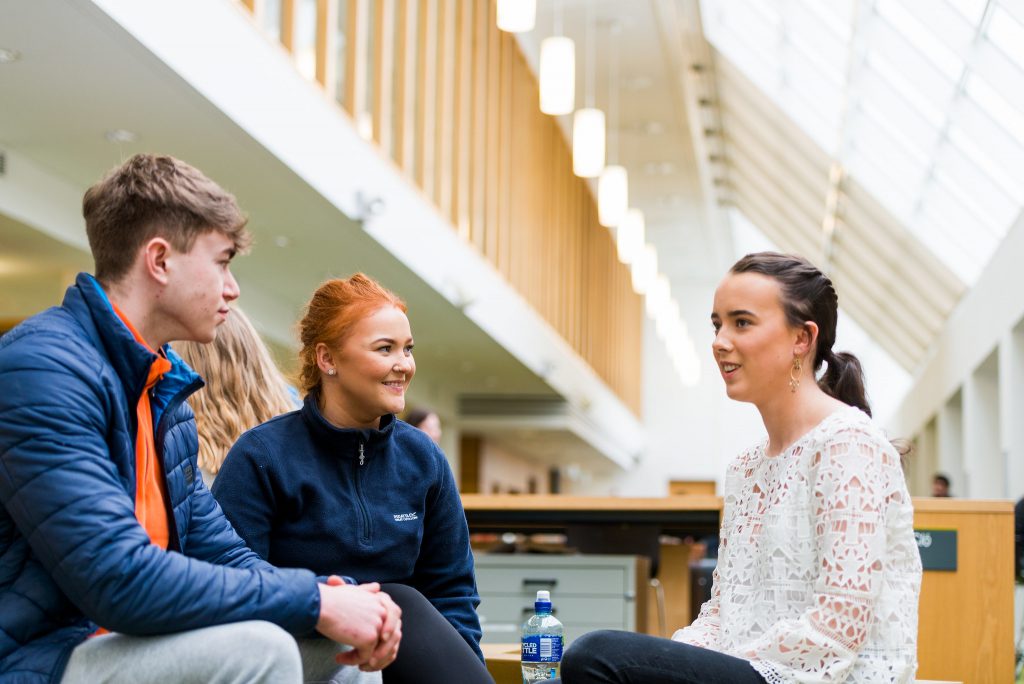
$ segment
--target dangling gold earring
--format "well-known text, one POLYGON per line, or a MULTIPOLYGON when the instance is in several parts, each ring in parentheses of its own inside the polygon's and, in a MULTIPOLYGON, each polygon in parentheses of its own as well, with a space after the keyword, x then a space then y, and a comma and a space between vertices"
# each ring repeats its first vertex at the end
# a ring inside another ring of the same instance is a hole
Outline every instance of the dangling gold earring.
POLYGON ((791 369, 789 384, 792 392, 795 393, 800 385, 799 373, 802 367, 801 358, 795 356, 792 368, 791 369))

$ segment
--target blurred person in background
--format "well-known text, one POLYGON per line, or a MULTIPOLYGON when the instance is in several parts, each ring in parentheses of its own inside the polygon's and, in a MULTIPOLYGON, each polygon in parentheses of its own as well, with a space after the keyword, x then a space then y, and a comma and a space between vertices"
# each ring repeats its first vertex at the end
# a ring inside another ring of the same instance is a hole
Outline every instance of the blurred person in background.
POLYGON ((442 434, 442 429, 440 419, 436 412, 426 407, 419 407, 409 410, 404 421, 419 429, 427 434, 436 444, 440 445, 442 434))

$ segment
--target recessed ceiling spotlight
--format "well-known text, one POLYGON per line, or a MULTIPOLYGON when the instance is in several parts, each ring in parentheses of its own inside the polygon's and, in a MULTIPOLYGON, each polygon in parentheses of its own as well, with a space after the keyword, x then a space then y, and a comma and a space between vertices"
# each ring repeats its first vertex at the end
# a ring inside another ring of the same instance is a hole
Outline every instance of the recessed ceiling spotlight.
POLYGON ((275 245, 280 248, 287 248, 290 244, 290 238, 284 235, 278 235, 274 240, 275 245))
POLYGON ((0 64, 7 64, 15 62, 21 58, 21 54, 18 50, 6 48, 0 48, 0 64))
POLYGON ((665 126, 660 121, 648 121, 641 124, 642 132, 647 135, 653 136, 665 134, 665 126))
POLYGON ((662 161, 660 162, 647 162, 643 168, 645 174, 653 176, 668 176, 676 172, 676 166, 673 162, 667 161, 662 161))
POLYGON ((136 141, 138 137, 134 132, 123 129, 114 129, 106 132, 105 137, 108 142, 115 143, 131 143, 136 141))
POLYGON ((650 77, 645 75, 641 75, 623 80, 622 84, 625 89, 635 91, 644 90, 653 87, 653 79, 650 77))

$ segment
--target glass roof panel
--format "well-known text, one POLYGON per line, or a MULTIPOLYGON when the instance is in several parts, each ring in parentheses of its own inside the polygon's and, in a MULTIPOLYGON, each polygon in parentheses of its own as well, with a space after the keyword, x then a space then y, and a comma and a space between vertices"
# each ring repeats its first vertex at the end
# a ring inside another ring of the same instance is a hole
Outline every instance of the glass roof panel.
POLYGON ((969 159, 952 144, 944 144, 939 151, 933 177, 948 192, 954 195, 984 221, 989 229, 998 230, 1001 225, 1008 229, 1018 212, 1018 204, 1004 193, 969 159))
POLYGON ((1024 203, 1024 186, 1018 182, 1000 166, 992 161, 988 154, 979 147, 969 133, 956 124, 950 126, 946 133, 950 142, 984 172, 996 185, 1019 203, 1024 203))
POLYGON ((1024 113, 1009 103, 1002 94, 977 75, 972 74, 965 82, 964 90, 977 104, 1003 128, 1004 132, 1012 136, 1019 142, 1024 141, 1024 113))
POLYGON ((992 5, 1005 11, 1019 23, 1024 25, 1024 5, 1017 0, 993 0, 992 5))
POLYGON ((931 217, 925 217, 909 226, 912 233, 920 239, 927 242, 929 248, 939 259, 948 264, 952 271, 964 282, 974 282, 980 272, 980 267, 974 258, 968 258, 963 252, 959 244, 950 239, 948 233, 943 230, 936 230, 935 226, 931 221, 931 217))
POLYGON ((1024 69, 1015 63, 1002 51, 986 39, 980 39, 973 63, 973 72, 992 86, 1010 103, 1019 110, 1024 110, 1024 89, 1020 86, 1024 78, 1024 69))
POLYGON ((846 158, 846 165, 852 178, 854 178, 899 220, 905 222, 912 215, 914 207, 914 197, 908 182, 894 174, 891 168, 882 167, 877 160, 855 148, 846 158))
POLYGON ((865 118, 855 131, 856 135, 852 141, 853 148, 887 170, 889 175, 898 180, 903 189, 909 193, 912 197, 919 193, 929 168, 928 158, 913 153, 894 135, 884 128, 865 118))
POLYGON ((987 5, 987 0, 946 0, 947 4, 958 12, 965 18, 970 25, 975 26, 981 22, 987 5))
POLYGON ((960 246, 966 255, 971 256, 977 260, 986 260, 990 252, 983 245, 994 245, 996 241, 991 239, 1001 236, 993 234, 978 215, 973 213, 955 194, 947 192, 945 187, 933 181, 929 183, 922 197, 921 216, 926 218, 948 234, 951 242, 960 246))
POLYGON ((914 153, 924 157, 936 146, 940 136, 939 128, 914 108, 886 82, 875 74, 864 76, 861 81, 862 97, 858 98, 850 113, 849 128, 854 131, 860 126, 859 116, 867 117, 872 123, 889 131, 900 139, 901 143, 914 153))
POLYGON ((908 96, 913 102, 923 98, 923 103, 943 111, 947 107, 955 92, 956 78, 944 73, 933 64, 902 35, 890 25, 883 21, 878 21, 872 30, 871 38, 867 46, 868 55, 876 53, 883 60, 886 70, 881 73, 886 76, 901 81, 908 86, 908 96))
POLYGON ((958 145, 947 139, 939 148, 935 158, 935 176, 948 185, 969 194, 981 209, 980 213, 984 216, 985 210, 990 212, 992 221, 1007 220, 1007 229, 1019 210, 1019 202, 997 183, 992 181, 992 177, 983 170, 958 145))
POLYGON ((704 0, 706 33, 714 45, 830 157, 837 162, 958 276, 970 285, 1024 205, 1024 107, 1024 0, 845 0, 841 3, 812 0, 704 0))
POLYGON ((835 32, 833 24, 805 2, 799 2, 794 4, 787 14, 787 24, 786 39, 813 59, 825 75, 831 77, 838 86, 844 82, 848 59, 849 27, 844 34, 835 32))
POLYGON ((1024 67, 1024 26, 1002 6, 996 5, 992 11, 986 35, 989 39, 1019 66, 1024 67))
POLYGON ((809 13, 815 15, 829 30, 842 45, 848 45, 852 36, 853 22, 854 0, 833 0, 829 2, 821 2, 817 0, 797 0, 796 4, 809 13))
POLYGON ((924 117, 937 129, 941 127, 945 120, 945 111, 948 106, 948 101, 938 104, 933 104, 918 95, 918 87, 907 74, 903 73, 880 52, 869 52, 865 57, 865 64, 868 68, 862 70, 862 74, 865 78, 872 74, 882 80, 904 99, 907 104, 917 111, 924 117))
POLYGON ((934 0, 899 0, 905 12, 913 17, 922 18, 914 21, 923 21, 922 29, 933 35, 936 42, 935 49, 953 52, 961 62, 968 58, 971 45, 976 35, 977 22, 970 22, 947 3, 934 0))
POLYGON ((875 7, 881 17, 926 60, 947 77, 951 81, 956 81, 963 71, 964 61, 950 47, 939 41, 932 30, 921 24, 917 17, 897 0, 877 0, 875 7))
POLYGON ((991 115, 972 100, 964 98, 959 101, 956 107, 955 118, 961 128, 993 162, 1013 178, 1019 179, 1024 178, 1024 150, 1018 140, 998 125, 991 115))

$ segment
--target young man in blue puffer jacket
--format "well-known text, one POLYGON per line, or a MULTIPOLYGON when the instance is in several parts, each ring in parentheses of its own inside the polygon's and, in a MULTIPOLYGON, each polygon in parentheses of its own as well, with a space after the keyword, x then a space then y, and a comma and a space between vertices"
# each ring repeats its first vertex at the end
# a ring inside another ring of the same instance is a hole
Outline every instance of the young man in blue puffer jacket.
POLYGON ((97 275, 80 274, 61 305, 31 317, 0 339, 0 682, 212 682, 299 681, 319 668, 345 680, 359 675, 355 665, 367 671, 382 669, 394 659, 401 633, 400 609, 375 585, 351 586, 334 577, 322 583, 310 571, 274 568, 248 549, 230 526, 198 474, 196 427, 186 400, 203 382, 166 344, 172 340, 212 341, 240 290, 230 270, 231 257, 248 243, 245 221, 233 197, 188 164, 170 158, 138 154, 87 191, 82 208, 97 275), (314 631, 354 648, 338 656, 333 641, 302 639, 302 654, 292 635, 314 631))

